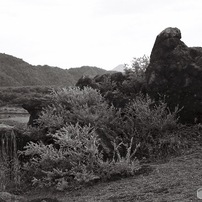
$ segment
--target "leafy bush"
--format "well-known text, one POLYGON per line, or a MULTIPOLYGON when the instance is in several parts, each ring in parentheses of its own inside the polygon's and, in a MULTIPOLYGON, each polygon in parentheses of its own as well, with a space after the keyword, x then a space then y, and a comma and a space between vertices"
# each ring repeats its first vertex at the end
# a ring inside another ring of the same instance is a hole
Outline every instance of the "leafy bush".
POLYGON ((172 112, 169 110, 164 100, 159 100, 158 103, 153 100, 147 95, 139 94, 127 104, 125 108, 121 109, 117 109, 109 105, 98 90, 87 87, 81 89, 77 88, 64 88, 53 91, 51 95, 52 105, 45 108, 38 120, 38 128, 34 128, 30 129, 32 135, 38 135, 38 139, 43 141, 30 142, 21 154, 30 157, 30 160, 23 166, 27 181, 39 186, 54 186, 56 189, 61 190, 86 183, 90 183, 99 180, 109 180, 120 177, 133 175, 140 167, 136 158, 141 159, 144 157, 149 158, 164 158, 173 155, 179 154, 190 146, 188 138, 184 136, 182 131, 197 137, 192 130, 178 123, 178 119, 177 115, 179 111, 178 107, 172 112))
POLYGON ((133 80, 142 82, 143 81, 145 80, 145 73, 147 66, 148 68, 150 58, 148 56, 144 55, 141 57, 137 58, 133 58, 131 66, 130 66, 126 64, 125 67, 125 72, 126 74, 130 74, 133 79, 133 80))
POLYGON ((117 130, 122 131, 123 135, 127 142, 130 137, 134 137, 134 142, 137 144, 142 144, 138 150, 137 154, 139 158, 147 157, 158 157, 162 158, 169 155, 178 153, 182 149, 187 148, 186 139, 180 137, 182 136, 178 134, 180 129, 180 124, 178 124, 178 119, 177 114, 179 111, 178 107, 172 112, 168 109, 167 104, 162 100, 157 103, 153 100, 147 95, 145 96, 141 94, 129 103, 123 112, 123 118, 120 120, 122 124, 117 130))
POLYGON ((56 90, 52 92, 52 100, 53 104, 45 109, 38 121, 38 122, 41 127, 46 127, 44 126, 50 127, 54 123, 49 124, 50 119, 56 122, 54 126, 58 125, 59 128, 61 122, 62 126, 65 123, 70 123, 75 124, 78 122, 82 125, 90 124, 96 126, 98 126, 102 121, 106 122, 109 118, 113 116, 115 112, 114 108, 109 106, 107 102, 103 98, 98 90, 86 87, 82 90, 78 87, 64 88, 56 90))
POLYGON ((80 88, 84 88, 85 86, 89 86, 100 91, 102 95, 109 103, 113 105, 117 108, 123 108, 128 104, 129 100, 135 98, 138 93, 143 92, 141 93, 146 93, 146 84, 145 73, 146 69, 149 64, 149 57, 144 55, 144 56, 138 58, 134 58, 131 65, 125 65, 125 72, 123 73, 119 72, 111 74, 106 74, 92 78, 83 77, 79 79, 76 85, 80 87, 80 88))
POLYGON ((103 179, 113 179, 122 176, 131 176, 135 174, 137 170, 141 169, 140 168, 139 161, 137 160, 135 155, 136 155, 137 150, 140 146, 140 144, 136 146, 135 150, 132 150, 133 142, 133 138, 131 138, 131 140, 129 144, 125 144, 122 142, 121 141, 118 145, 114 140, 113 145, 114 149, 113 150, 113 157, 112 161, 109 161, 109 160, 101 162, 101 171, 100 175, 101 175, 103 179), (123 156, 120 151, 122 150, 121 146, 124 146, 126 151, 125 155, 123 156))
POLYGON ((166 103, 162 100, 161 100, 157 103, 148 96, 148 95, 144 96, 141 94, 135 98, 126 108, 125 110, 130 117, 135 117, 136 128, 138 128, 138 130, 150 131, 156 129, 161 131, 163 130, 167 130, 167 128, 176 128, 178 117, 177 119, 177 114, 179 111, 177 106, 175 110, 175 111, 171 113, 168 108, 166 103))
MULTIPOLYGON (((71 124, 75 125, 78 123, 82 127, 90 124, 95 130, 101 140, 99 148, 103 151, 105 160, 109 158, 113 159, 113 142, 115 139, 117 144, 122 142, 126 144, 130 143, 131 137, 135 143, 132 148, 132 152, 135 148, 135 145, 141 143, 141 147, 139 148, 137 153, 139 158, 155 156, 163 156, 175 153, 186 146, 183 141, 176 131, 179 131, 178 117, 177 116, 179 109, 176 107, 175 111, 171 112, 168 108, 166 103, 162 99, 157 103, 147 95, 139 94, 122 110, 118 110, 108 104, 98 90, 87 87, 82 89, 75 87, 77 88, 68 88, 58 89, 57 91, 53 91, 52 96, 52 105, 47 107, 42 113, 38 121, 39 128, 32 130, 34 135, 47 144, 54 143, 51 139, 54 139, 46 134, 50 133, 54 134, 58 130, 59 130, 65 125, 71 124)), ((127 152, 123 144, 120 149, 122 155, 125 155, 127 152)))
POLYGON ((53 138, 46 136, 49 132, 53 133, 61 128, 66 124, 72 124, 74 125, 78 123, 82 126, 90 125, 95 128, 97 133, 99 133, 99 138, 103 139, 101 142, 101 146, 105 151, 105 153, 109 153, 109 147, 112 148, 111 142, 116 136, 111 128, 113 127, 114 121, 119 112, 112 106, 107 103, 98 90, 87 87, 83 89, 76 87, 66 88, 56 90, 52 92, 51 97, 52 101, 52 105, 45 108, 38 120, 38 128, 31 130, 31 135, 37 137, 42 140, 46 143, 52 143, 51 140, 53 138))
MULTIPOLYGON (((140 167, 138 161, 130 159, 130 150, 128 150, 128 156, 121 157, 117 160, 103 162, 102 153, 99 149, 100 140, 94 128, 90 126, 85 126, 81 127, 78 123, 75 125, 66 125, 53 134, 48 134, 54 138, 55 144, 46 145, 41 142, 37 143, 30 142, 25 148, 26 150, 20 153, 24 155, 31 156, 30 161, 24 165, 25 176, 28 181, 32 181, 33 185, 44 186, 54 186, 56 189, 61 190, 84 183, 88 183, 97 180, 108 179, 115 174, 117 175, 124 176, 133 175, 140 167)), ((115 152, 118 152, 118 147, 115 152)))

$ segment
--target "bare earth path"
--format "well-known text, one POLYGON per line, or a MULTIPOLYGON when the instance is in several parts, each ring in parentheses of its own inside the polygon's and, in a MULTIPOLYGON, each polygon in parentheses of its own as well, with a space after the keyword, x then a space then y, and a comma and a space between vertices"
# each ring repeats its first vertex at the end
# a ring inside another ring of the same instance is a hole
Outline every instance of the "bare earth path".
MULTIPOLYGON (((100 183, 96 185, 88 187, 78 190, 70 192, 60 193, 41 193, 40 196, 41 197, 45 196, 54 198, 55 197, 62 202, 134 202, 139 201, 144 202, 169 202, 173 201, 177 202, 181 202, 202 201, 197 199, 196 192, 198 188, 202 187, 202 149, 199 149, 193 153, 185 155, 180 157, 174 158, 168 162, 163 164, 150 164, 149 167, 151 171, 134 177, 128 178, 106 183, 100 183)), ((32 197, 37 198, 37 194, 32 192, 31 195, 27 196, 30 200, 32 197)))

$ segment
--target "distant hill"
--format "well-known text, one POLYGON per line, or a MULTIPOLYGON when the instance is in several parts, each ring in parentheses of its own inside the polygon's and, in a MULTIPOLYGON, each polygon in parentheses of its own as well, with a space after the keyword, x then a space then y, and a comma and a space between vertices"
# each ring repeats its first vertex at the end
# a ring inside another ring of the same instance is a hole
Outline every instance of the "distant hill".
POLYGON ((83 66, 82 67, 76 68, 72 68, 68 69, 68 72, 77 80, 83 76, 87 76, 94 77, 97 75, 100 75, 105 74, 109 71, 99 68, 95 67, 83 66))
POLYGON ((125 66, 124 64, 121 64, 112 69, 114 71, 120 72, 124 72, 125 66))
POLYGON ((43 66, 39 65, 38 66, 34 66, 20 59, 10 55, 0 53, 0 87, 11 86, 38 86, 42 85, 47 86, 68 86, 76 84, 77 80, 83 75, 95 76, 95 75, 108 73, 108 71, 100 68, 94 67, 90 67, 86 66, 78 68, 72 68, 68 70, 63 69, 56 67, 51 67, 47 65, 43 66))

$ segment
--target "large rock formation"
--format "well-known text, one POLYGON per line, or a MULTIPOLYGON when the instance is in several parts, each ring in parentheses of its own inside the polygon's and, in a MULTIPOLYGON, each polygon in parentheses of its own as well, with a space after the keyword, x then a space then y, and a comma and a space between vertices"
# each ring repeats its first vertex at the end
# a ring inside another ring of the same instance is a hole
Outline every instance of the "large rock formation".
POLYGON ((181 41, 181 31, 177 28, 167 28, 160 33, 157 37, 150 57, 150 63, 146 71, 146 76, 148 92, 153 98, 158 99, 160 95, 166 95, 166 100, 171 110, 173 110, 177 104, 178 106, 183 108, 179 114, 182 123, 193 123, 198 122, 202 123, 202 47, 195 47, 189 48, 185 43, 181 41))

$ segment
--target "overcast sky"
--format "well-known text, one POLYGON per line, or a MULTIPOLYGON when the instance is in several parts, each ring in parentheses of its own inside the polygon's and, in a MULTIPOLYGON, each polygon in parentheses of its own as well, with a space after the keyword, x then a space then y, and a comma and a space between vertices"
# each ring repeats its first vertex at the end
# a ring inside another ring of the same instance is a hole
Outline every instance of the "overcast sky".
POLYGON ((149 56, 156 37, 162 30, 168 27, 178 27, 182 33, 182 40, 189 46, 202 46, 202 25, 201 21, 202 17, 202 0, 98 0, 0 0, 0 52, 15 56, 33 65, 45 65, 56 66, 63 68, 79 67, 84 65, 95 66, 106 69, 112 69, 120 64, 126 63, 130 63, 133 57, 139 57, 145 54, 149 56))

